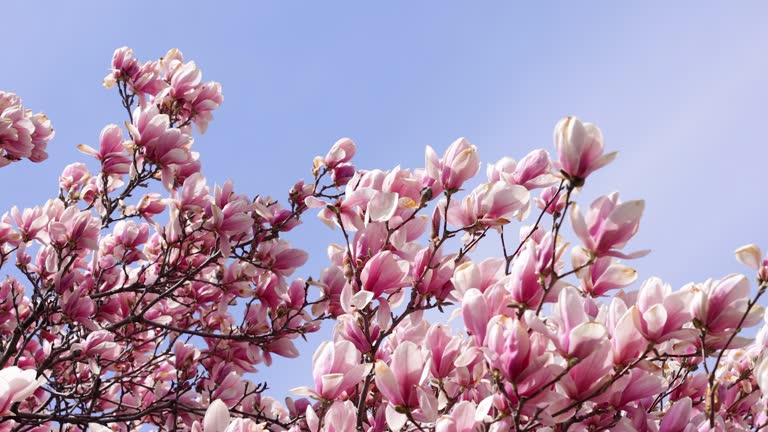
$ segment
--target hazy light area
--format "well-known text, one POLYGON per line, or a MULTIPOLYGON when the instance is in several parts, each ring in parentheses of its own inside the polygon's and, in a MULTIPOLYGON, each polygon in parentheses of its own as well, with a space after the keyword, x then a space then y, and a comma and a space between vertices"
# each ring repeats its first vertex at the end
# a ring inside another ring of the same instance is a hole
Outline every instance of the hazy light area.
MULTIPOLYGON (((199 151, 209 184, 234 179, 236 191, 284 198, 296 179, 308 176, 313 156, 324 153, 336 139, 348 135, 358 143, 358 168, 419 167, 427 144, 441 151, 461 135, 478 146, 484 163, 508 156, 518 159, 534 148, 552 149, 552 129, 559 118, 572 114, 601 126, 608 150, 619 150, 619 159, 590 178, 579 200, 583 209, 595 197, 618 189, 625 200, 643 198, 647 201, 641 229, 627 250, 652 249, 651 255, 633 262, 643 279, 656 274, 677 288, 685 283, 745 270, 733 257, 732 250, 751 241, 768 250, 766 167, 768 160, 766 105, 768 98, 768 4, 761 2, 722 3, 715 9, 698 2, 646 2, 627 6, 623 3, 554 4, 532 3, 522 8, 511 2, 462 3, 461 7, 437 1, 378 4, 359 2, 247 2, 218 4, 174 2, 119 3, 93 2, 11 2, 3 5, 5 41, 0 62, 0 89, 19 93, 28 109, 47 112, 57 132, 49 147, 50 159, 42 164, 18 163, 0 170, 1 214, 12 206, 31 207, 57 195, 57 176, 70 161, 92 161, 75 150, 78 143, 97 144, 99 131, 107 124, 126 121, 116 92, 101 87, 115 47, 130 46, 141 61, 155 59, 176 46, 201 67, 204 79, 222 82, 225 101, 205 135, 197 137, 194 150, 199 151)), ((269 381, 273 396, 282 397, 292 387, 311 384, 311 354, 320 341, 331 336, 329 327, 299 347, 304 357, 262 368, 256 379, 269 381)), ((287 238, 314 257, 297 277, 315 276, 326 263, 325 247, 341 238, 311 217, 287 238)))

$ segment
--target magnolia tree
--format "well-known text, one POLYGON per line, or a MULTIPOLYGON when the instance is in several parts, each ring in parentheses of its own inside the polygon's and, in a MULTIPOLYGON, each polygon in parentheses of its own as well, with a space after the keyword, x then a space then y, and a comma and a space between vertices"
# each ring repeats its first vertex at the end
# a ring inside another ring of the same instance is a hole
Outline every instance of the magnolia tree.
MULTIPOLYGON (((617 192, 578 206, 577 197, 593 172, 611 162, 616 153, 604 153, 601 131, 570 116, 554 126, 554 155, 537 149, 516 161, 507 157, 488 165, 484 182, 470 191, 462 187, 481 170, 477 148, 460 138, 441 155, 428 146, 423 169, 357 170, 352 161, 357 146, 349 139, 338 140, 325 156, 314 159, 311 180, 293 184, 285 201, 240 193, 230 182, 214 186, 204 179, 198 154, 192 150, 194 128, 203 133, 223 99, 219 83, 201 81, 201 71, 174 49, 158 60, 141 64, 127 47, 116 51, 104 86, 115 89, 128 118, 124 128, 114 123, 103 128, 98 145, 78 147, 99 166, 95 172, 79 161, 63 168, 58 196, 35 208, 12 208, 0 219, 0 263, 6 275, 0 282, 0 430, 57 430, 330 431, 652 431, 759 430, 768 425, 768 326, 763 323, 754 340, 740 336, 741 330, 761 324, 763 312, 757 302, 768 286, 768 261, 754 244, 737 249, 736 257, 749 268, 750 275, 728 275, 676 288, 655 277, 636 284, 639 275, 626 263, 647 253, 624 251, 639 226, 644 201, 621 201, 617 192), (297 357, 296 342, 322 325, 333 326, 333 340, 322 343, 313 356, 313 382, 282 402, 265 394, 272 356, 297 357), (311 210, 339 233, 339 244, 328 245, 329 265, 314 277, 292 277, 309 257, 282 239, 311 210), (434 310, 461 317, 451 324, 427 322, 424 311, 434 310), (482 242, 498 251, 494 257, 478 261, 471 254, 482 242)), ((43 161, 53 132, 47 117, 24 109, 18 96, 0 91, 0 167, 19 160, 43 161)))

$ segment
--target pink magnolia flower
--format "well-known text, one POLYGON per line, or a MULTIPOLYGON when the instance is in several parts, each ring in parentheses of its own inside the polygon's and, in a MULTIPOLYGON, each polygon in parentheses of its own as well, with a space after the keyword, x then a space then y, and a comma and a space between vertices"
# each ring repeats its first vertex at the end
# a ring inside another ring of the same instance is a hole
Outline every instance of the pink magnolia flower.
POLYGON ((706 396, 708 388, 708 374, 703 372, 690 376, 690 378, 680 383, 680 385, 676 386, 670 394, 670 400, 675 401, 687 397, 691 398, 693 400, 700 400, 706 396))
POLYGON ((21 239, 21 235, 17 232, 13 228, 11 224, 11 219, 6 212, 0 220, 0 251, 4 245, 16 246, 21 239))
POLYGON ((333 316, 337 317, 344 314, 340 299, 342 291, 346 282, 343 271, 338 266, 329 266, 321 271, 319 280, 312 282, 315 285, 319 287, 323 295, 324 300, 312 306, 312 313, 318 315, 323 311, 325 311, 333 316))
POLYGON ((114 51, 111 64, 112 70, 104 79, 103 85, 107 88, 112 88, 118 79, 122 79, 124 80, 133 76, 140 68, 138 60, 133 57, 133 49, 126 47, 120 47, 114 51))
POLYGON ((123 134, 119 126, 113 124, 105 127, 100 134, 100 145, 98 151, 84 144, 78 145, 78 149, 82 152, 96 158, 102 164, 102 172, 106 174, 119 174, 117 175, 128 174, 131 160, 126 151, 123 141, 123 134))
POLYGON ((331 228, 340 223, 346 231, 355 231, 363 227, 363 219, 359 210, 355 207, 369 199, 362 194, 357 194, 354 201, 348 198, 333 203, 311 196, 305 197, 304 204, 309 208, 318 208, 322 209, 318 213, 318 218, 331 228))
POLYGON ((71 250, 97 250, 99 233, 101 226, 100 220, 92 215, 90 211, 81 211, 75 207, 69 207, 58 215, 57 215, 48 222, 47 233, 51 242, 52 243, 64 248, 71 248, 71 250))
POLYGON ((186 98, 191 113, 190 113, 199 133, 204 134, 207 130, 208 124, 213 118, 211 112, 219 107, 223 102, 222 87, 220 83, 212 81, 198 85, 194 92, 186 98))
POLYGON ((211 403, 206 411, 203 422, 203 432, 223 432, 230 423, 230 414, 227 405, 220 399, 216 399, 211 403))
POLYGON ((48 142, 55 136, 49 120, 42 112, 34 114, 29 110, 24 109, 21 100, 16 94, 0 91, 0 167, 5 166, 12 162, 25 158, 33 162, 41 162, 47 158, 46 147, 48 142))
POLYGON ((604 325, 591 320, 585 311, 584 302, 575 289, 571 287, 566 287, 561 291, 554 309, 553 318, 558 324, 555 342, 559 350, 567 357, 581 359, 588 356, 601 346, 607 345, 607 331, 604 325))
POLYGON ((354 176, 356 169, 354 165, 350 163, 342 163, 334 167, 331 172, 331 178, 336 186, 341 186, 347 185, 354 176))
POLYGON ((557 186, 552 186, 542 189, 540 196, 533 199, 538 209, 545 210, 547 214, 561 213, 565 207, 566 203, 566 194, 557 186))
POLYGON ((594 297, 602 296, 611 290, 627 287, 636 281, 638 276, 637 271, 621 263, 612 257, 604 257, 596 258, 592 264, 588 265, 589 259, 589 252, 580 247, 575 247, 572 253, 572 262, 574 268, 582 268, 576 273, 581 283, 581 287, 582 291, 594 297))
MULTIPOLYGON (((530 308, 537 308, 543 299, 544 293, 544 287, 537 271, 537 262, 534 242, 530 241, 522 250, 513 262, 509 276, 503 279, 506 288, 509 292, 513 301, 518 305, 530 308)), ((552 248, 543 249, 551 252, 552 248)))
POLYGON ((755 379, 764 397, 768 394, 768 355, 763 355, 761 359, 757 363, 754 370, 755 379))
POLYGON ((663 283, 659 278, 653 277, 643 283, 638 294, 636 305, 632 307, 633 319, 637 328, 646 339, 655 343, 660 343, 674 338, 679 339, 687 339, 695 336, 696 330, 682 327, 690 321, 691 315, 689 309, 692 298, 691 292, 682 290, 673 293, 670 285, 663 283))
POLYGON ((371 349, 371 341, 368 339, 374 340, 379 336, 381 329, 376 323, 372 324, 368 330, 368 334, 364 333, 356 319, 353 315, 345 314, 338 317, 338 322, 334 329, 336 339, 340 339, 349 341, 362 353, 368 353, 371 349))
POLYGON ((441 256, 440 251, 433 252, 431 248, 424 248, 415 256, 411 270, 413 280, 419 282, 415 287, 421 294, 432 294, 436 299, 446 299, 454 287, 450 279, 454 274, 455 264, 453 255, 441 256))
POLYGON ((435 432, 474 432, 477 423, 476 418, 476 407, 474 403, 470 401, 464 400, 455 405, 450 413, 441 417, 436 423, 435 428, 435 432))
POLYGON ((554 134, 554 145, 559 157, 558 162, 554 165, 566 174, 575 186, 581 186, 586 178, 594 171, 608 164, 616 157, 617 153, 603 154, 603 137, 599 128, 592 123, 582 123, 577 117, 568 117, 559 121, 555 127, 554 134))
POLYGON ((249 232, 254 223, 251 213, 252 205, 248 200, 240 199, 235 199, 225 204, 222 208, 215 204, 210 205, 207 212, 210 216, 205 225, 208 228, 220 234, 219 239, 219 246, 225 256, 229 256, 231 250, 230 241, 230 237, 235 238, 241 238, 249 232))
POLYGON ((666 412, 659 426, 659 432, 691 432, 699 430, 693 422, 692 401, 690 398, 686 397, 675 402, 666 412))
MULTIPOLYGON (((427 175, 432 179, 443 189, 451 191, 459 189, 465 181, 475 176, 479 170, 480 166, 480 161, 476 147, 463 138, 459 138, 451 144, 444 154, 443 158, 439 159, 436 152, 429 146, 427 146, 425 155, 426 171, 427 175)), ((436 190, 435 193, 441 192, 436 190)))
POLYGON ((468 227, 478 224, 492 227, 506 224, 515 218, 522 220, 527 214, 529 206, 529 192, 524 187, 517 185, 512 185, 502 182, 494 182, 481 185, 475 189, 461 201, 452 200, 448 212, 448 223, 455 226, 468 227))
POLYGON ((528 190, 545 187, 551 185, 558 180, 551 173, 551 163, 548 152, 542 149, 532 151, 518 162, 506 157, 487 167, 487 174, 489 182, 502 181, 512 184, 524 186, 528 190))
POLYGON ((354 404, 350 401, 345 401, 343 402, 335 402, 328 410, 324 418, 324 432, 354 432, 357 430, 356 426, 357 410, 354 404))
POLYGON ((468 331, 474 338, 477 344, 481 345, 486 336, 487 327, 490 317, 489 306, 482 292, 477 289, 472 288, 465 293, 462 299, 462 316, 466 327, 468 331))
POLYGON ((362 290, 369 292, 373 294, 372 298, 376 299, 408 284, 407 276, 409 268, 409 264, 407 261, 400 259, 394 254, 388 251, 382 251, 373 256, 365 265, 362 270, 360 277, 362 284, 362 290))
POLYGON ((751 269, 756 271, 759 284, 762 283, 768 282, 768 254, 764 258, 760 249, 756 244, 750 244, 741 247, 735 251, 736 259, 751 269))
POLYGON ((59 177, 59 186, 64 193, 71 196, 77 193, 87 182, 90 179, 91 175, 86 165, 82 163, 74 163, 66 166, 59 177))
MULTIPOLYGON (((693 294, 693 300, 690 306, 692 315, 702 327, 706 328, 708 332, 716 334, 737 328, 739 323, 746 312, 749 299, 749 283, 744 275, 733 274, 719 280, 708 280, 698 285, 690 285, 685 288, 693 294)), ((752 308, 742 324, 741 328, 748 328, 759 323, 763 314, 763 309, 757 306, 752 308)))
POLYGON ((170 94, 174 97, 180 98, 193 91, 200 84, 202 77, 202 73, 193 60, 189 62, 184 64, 178 64, 177 67, 171 70, 170 85, 170 94))
POLYGON ((531 342, 527 328, 521 324, 519 320, 501 316, 495 316, 488 324, 488 328, 484 343, 488 348, 486 356, 491 367, 500 371, 505 380, 516 383, 520 375, 532 363, 533 357, 531 342))
POLYGON ((424 358, 420 348, 411 341, 403 341, 393 352, 390 365, 379 359, 375 365, 375 380, 376 386, 391 404, 400 407, 415 408, 419 406, 419 395, 417 390, 420 386, 422 373, 425 365, 424 358))
POLYGON ((463 345, 462 339, 458 336, 451 336, 449 328, 445 325, 437 324, 430 327, 425 338, 425 343, 430 352, 430 370, 433 376, 439 379, 447 377, 454 369, 456 358, 462 353, 463 345))
POLYGON ((12 404, 25 400, 45 381, 44 377, 37 378, 37 372, 33 369, 23 370, 15 366, 11 366, 0 369, 0 416, 5 415, 12 415, 9 410, 12 404))
POLYGON ((313 374, 315 382, 315 390, 304 387, 293 389, 292 393, 304 396, 311 396, 327 400, 337 399, 360 383, 370 370, 370 364, 361 363, 361 354, 351 342, 344 340, 333 342, 325 341, 318 348, 313 357, 313 374))
POLYGON ((610 349, 607 344, 597 346, 593 351, 584 353, 587 355, 583 358, 565 374, 558 384, 562 389, 563 393, 573 399, 578 399, 591 394, 598 388, 610 379, 610 372, 612 368, 610 349))
POLYGON ((110 73, 103 79, 103 85, 108 89, 112 88, 118 81, 125 82, 134 93, 139 96, 139 105, 146 105, 146 94, 155 95, 169 85, 161 78, 159 68, 156 62, 147 62, 142 66, 137 59, 133 57, 133 50, 127 47, 122 47, 115 50, 113 55, 110 73))
POLYGON ((629 254, 625 254, 620 251, 633 236, 637 232, 644 207, 644 200, 631 201, 623 203, 619 201, 618 192, 598 198, 591 205, 586 217, 582 216, 577 204, 574 204, 571 214, 571 220, 574 232, 588 250, 598 257, 611 256, 628 259, 640 257, 645 255, 650 251, 640 251, 629 254))
POLYGON ((606 325, 611 336, 610 341, 613 355, 612 359, 614 364, 619 365, 627 364, 635 360, 643 354, 648 346, 648 342, 637 329, 633 321, 633 311, 636 309, 628 309, 623 300, 615 296, 609 305, 606 325))
POLYGON ((464 296, 467 291, 473 288, 477 289, 482 292, 486 291, 490 286, 497 283, 504 275, 505 263, 503 258, 487 258, 478 264, 473 261, 468 261, 457 266, 454 272, 451 280, 455 288, 454 297, 460 299, 464 296))
POLYGON ((150 193, 143 196, 136 207, 136 212, 149 222, 152 223, 152 216, 160 214, 164 211, 167 206, 166 201, 160 198, 160 194, 156 193, 150 193))
POLYGON ((350 161, 355 154, 356 148, 355 142, 348 138, 342 138, 335 142, 329 151, 323 159, 324 164, 331 170, 339 165, 350 161))
POLYGON ((617 409, 621 409, 633 402, 658 395, 664 388, 664 383, 661 377, 641 369, 632 369, 629 373, 616 380, 611 386, 609 390, 600 397, 599 400, 605 400, 617 409))
POLYGON ((83 342, 73 344, 71 350, 74 351, 81 351, 81 354, 86 357, 99 357, 104 360, 111 361, 115 360, 120 356, 122 349, 120 345, 114 341, 114 334, 104 330, 98 330, 89 334, 83 342))
POLYGON ((134 144, 143 147, 156 145, 156 141, 170 128, 170 120, 167 114, 161 114, 158 108, 154 105, 150 105, 145 108, 137 108, 133 114, 133 122, 126 125, 134 144))

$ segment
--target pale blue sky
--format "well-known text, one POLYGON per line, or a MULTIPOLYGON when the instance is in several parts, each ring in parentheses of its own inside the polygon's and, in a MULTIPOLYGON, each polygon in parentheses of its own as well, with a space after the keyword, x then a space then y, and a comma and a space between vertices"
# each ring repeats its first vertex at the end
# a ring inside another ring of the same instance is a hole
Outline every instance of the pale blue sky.
MULTIPOLYGON (((22 163, 0 170, 1 212, 13 205, 31 206, 56 195, 56 177, 68 162, 87 159, 74 148, 79 143, 95 144, 102 126, 125 121, 116 94, 100 86, 115 47, 130 45, 141 60, 154 59, 176 46, 200 65, 205 78, 222 82, 225 100, 207 134, 198 139, 194 148, 202 154, 204 172, 211 183, 234 179, 238 191, 283 196, 296 179, 307 176, 312 157, 324 153, 338 137, 349 136, 358 141, 358 167, 416 167, 423 163, 424 145, 442 149, 460 135, 477 145, 485 163, 507 155, 517 159, 535 147, 551 148, 552 127, 560 117, 573 114, 602 127, 608 149, 620 151, 618 160, 589 180, 582 202, 584 206, 596 195, 619 190, 625 199, 646 198, 646 213, 633 249, 652 248, 654 253, 633 263, 644 278, 656 274, 675 285, 743 270, 732 258, 732 249, 752 241, 767 249, 765 165, 768 160, 765 131, 768 72, 768 6, 763 2, 719 3, 719 8, 692 2, 626 4, 622 2, 476 2, 234 2, 223 4, 185 2, 15 2, 4 2, 0 89, 19 93, 28 108, 46 111, 58 133, 50 147, 51 158, 42 165, 22 163)), ((288 388, 311 383, 309 359, 319 339, 301 347, 306 359, 282 363, 261 373, 280 397, 288 388)), ((324 246, 336 236, 313 220, 291 241, 316 255, 301 275, 313 275, 325 264, 324 246)))

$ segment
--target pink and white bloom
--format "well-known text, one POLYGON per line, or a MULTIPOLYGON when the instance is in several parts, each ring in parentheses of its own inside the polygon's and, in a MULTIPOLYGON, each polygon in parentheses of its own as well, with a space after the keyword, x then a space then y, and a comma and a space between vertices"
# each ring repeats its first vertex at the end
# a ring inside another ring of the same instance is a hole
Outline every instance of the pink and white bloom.
POLYGON ((435 428, 435 432, 474 432, 477 423, 476 418, 476 414, 477 408, 473 402, 465 400, 460 402, 454 406, 450 413, 441 417, 436 423, 435 428))
POLYGON ((370 364, 361 363, 361 355, 357 348, 350 342, 346 340, 341 340, 335 342, 327 341, 323 342, 313 356, 313 373, 315 384, 315 390, 303 387, 292 390, 294 394, 310 396, 327 400, 333 400, 339 398, 345 393, 349 393, 351 389, 360 384, 370 369, 370 364))
POLYGON ((554 145, 559 158, 555 165, 570 178, 574 185, 581 186, 586 178, 593 172, 611 162, 617 156, 616 152, 603 154, 603 137, 599 128, 591 123, 582 123, 577 117, 566 117, 558 122, 554 131, 554 145))
POLYGON ((47 158, 46 148, 48 141, 54 137, 54 133, 51 123, 43 113, 34 114, 22 106, 22 101, 16 94, 0 91, 0 167, 25 158, 33 162, 41 162, 47 158))
POLYGON ((635 234, 639 228, 639 224, 644 208, 644 200, 638 200, 621 203, 617 192, 608 195, 597 198, 591 205, 585 217, 581 215, 578 205, 574 204, 570 214, 574 232, 588 250, 598 257, 611 256, 622 258, 637 258, 645 255, 650 251, 642 251, 626 254, 620 251, 635 234))
POLYGON ((755 378, 758 385, 764 397, 768 397, 768 355, 763 355, 759 360, 756 365, 754 371, 755 378))
POLYGON ((434 192, 435 194, 440 192, 444 189, 450 191, 459 189, 465 181, 475 176, 479 170, 480 166, 480 161, 477 148, 464 138, 459 138, 451 144, 444 154, 443 157, 439 159, 436 152, 429 146, 427 146, 425 158, 427 175, 439 186, 434 192))
POLYGON ((660 343, 674 338, 679 339, 688 339, 695 336, 695 331, 691 328, 684 328, 685 324, 689 323, 691 318, 690 309, 690 303, 692 299, 692 293, 684 289, 673 293, 670 285, 662 282, 659 278, 653 277, 643 283, 638 294, 636 305, 632 308, 633 319, 637 328, 646 339, 655 343, 660 343))
POLYGON ((341 402, 337 401, 329 408, 324 418, 324 423, 323 432, 355 432, 357 429, 356 425, 357 413, 355 405, 350 401, 341 402))
MULTIPOLYGON (((518 305, 536 309, 542 301, 544 294, 544 286, 547 282, 539 278, 541 273, 537 270, 538 264, 536 255, 535 246, 533 241, 529 241, 519 254, 515 259, 511 267, 509 276, 503 279, 505 287, 509 292, 512 300, 518 305)), ((551 247, 544 249, 551 253, 551 247)), ((546 265, 551 265, 551 259, 546 263, 546 265)))
POLYGON ((693 413, 692 406, 692 400, 688 396, 675 402, 666 412, 659 426, 659 432, 693 432, 701 429, 697 428, 696 423, 692 422, 693 413))
POLYGON ((534 198, 535 206, 549 214, 561 213, 565 207, 566 203, 566 193, 556 185, 543 188, 539 197, 534 198))
POLYGON ((382 251, 373 256, 365 265, 362 269, 360 277, 362 284, 362 290, 372 293, 374 299, 378 298, 385 294, 388 294, 399 288, 406 286, 409 283, 407 279, 409 267, 409 263, 404 260, 400 259, 394 254, 388 251, 382 251))
POLYGON ((558 179, 551 172, 551 163, 548 152, 542 149, 538 149, 531 152, 518 162, 508 157, 503 158, 494 164, 487 167, 487 174, 489 182, 502 181, 512 184, 524 186, 528 190, 549 186, 555 183, 558 179))
MULTIPOLYGON (((708 280, 699 285, 692 284, 684 288, 690 291, 693 297, 690 307, 691 313, 701 326, 714 335, 730 330, 736 329, 747 310, 749 299, 749 283, 745 276, 737 274, 733 274, 719 280, 708 280)), ((761 321, 764 309, 756 305, 749 312, 741 327, 746 328, 756 325, 761 321)))
POLYGON ((356 152, 356 144, 349 138, 342 138, 335 142, 329 151, 323 159, 324 164, 331 170, 339 165, 350 161, 356 152))
POLYGON ((458 336, 451 336, 449 328, 441 323, 431 326, 425 337, 425 344, 430 353, 430 369, 432 376, 439 379, 448 377, 451 372, 455 369, 455 362, 458 356, 462 354, 463 346, 463 340, 458 336))
POLYGON ((754 244, 750 244, 741 247, 736 250, 735 253, 737 260, 749 268, 756 271, 759 284, 768 281, 768 254, 764 258, 759 247, 754 244))
POLYGON ((82 152, 96 158, 102 164, 102 171, 106 174, 115 174, 120 175, 129 173, 131 160, 124 145, 123 133, 119 126, 113 124, 105 127, 101 132, 99 141, 100 143, 98 151, 89 146, 82 144, 78 145, 78 149, 82 152))
POLYGON ((203 432, 223 432, 229 426, 231 418, 227 405, 220 399, 216 399, 211 403, 206 411, 203 422, 203 432))
POLYGON ((32 369, 23 370, 16 366, 10 366, 0 369, 0 416, 12 414, 9 411, 12 404, 23 401, 29 397, 33 392, 45 382, 45 377, 37 377, 37 372, 32 369))
POLYGON ((521 186, 508 184, 504 182, 494 182, 480 185, 461 201, 452 200, 448 212, 448 223, 455 226, 468 227, 478 224, 484 226, 493 227, 506 224, 516 218, 520 220, 527 216, 530 196, 528 190, 521 186))
POLYGON ((582 359, 588 356, 601 346, 607 345, 607 331, 604 325, 598 322, 591 320, 585 311, 584 301, 573 287, 566 287, 560 293, 553 312, 553 319, 558 325, 554 342, 565 357, 582 359))
POLYGON ((425 366, 424 357, 420 348, 412 342, 405 341, 397 346, 392 355, 391 364, 378 360, 375 365, 375 382, 377 387, 392 405, 402 407, 415 408, 419 406, 419 392, 416 390, 420 388, 422 374, 425 366))
POLYGON ((594 297, 604 296, 608 291, 629 286, 636 281, 638 275, 636 270, 619 262, 615 258, 606 256, 594 259, 593 263, 588 265, 590 257, 588 251, 581 247, 574 247, 572 254, 572 262, 574 268, 582 268, 577 272, 577 276, 581 282, 581 287, 582 291, 594 297))

